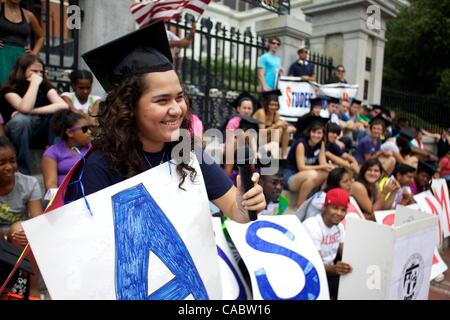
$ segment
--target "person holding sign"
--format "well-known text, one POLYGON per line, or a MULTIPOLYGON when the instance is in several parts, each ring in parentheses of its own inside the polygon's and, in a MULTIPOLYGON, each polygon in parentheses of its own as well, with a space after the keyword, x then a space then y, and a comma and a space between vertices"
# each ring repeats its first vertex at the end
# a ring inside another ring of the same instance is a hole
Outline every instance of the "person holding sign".
POLYGON ((304 81, 316 81, 316 76, 314 70, 314 65, 310 62, 307 61, 308 54, 308 50, 306 47, 302 47, 297 51, 299 59, 290 66, 288 76, 300 77, 304 81))
POLYGON ((306 220, 302 223, 320 254, 325 267, 328 281, 331 299, 336 299, 339 285, 339 277, 347 274, 352 271, 352 267, 347 263, 340 261, 334 262, 338 253, 342 256, 343 244, 343 240, 345 236, 345 231, 340 223, 345 217, 349 203, 349 194, 344 190, 340 188, 335 188, 327 191, 321 215, 316 215, 306 220))
POLYGON ((239 175, 236 188, 218 165, 202 150, 196 153, 201 170, 201 176, 191 165, 190 158, 186 161, 184 147, 188 146, 190 153, 195 147, 189 143, 178 145, 186 137, 181 137, 181 130, 193 139, 189 131, 192 116, 186 105, 185 96, 178 77, 172 66, 172 59, 163 23, 155 23, 106 44, 83 55, 85 61, 108 94, 105 100, 100 105, 98 122, 99 126, 92 141, 94 148, 79 164, 70 179, 71 183, 66 192, 66 200, 76 200, 129 178, 169 161, 167 175, 177 174, 179 181, 178 187, 182 190, 185 180, 189 179, 193 182, 203 177, 208 197, 226 215, 238 222, 244 223, 249 221, 248 211, 260 212, 266 205, 262 188, 258 184, 259 174, 252 175, 254 186, 244 194, 239 175), (171 151, 178 146, 182 147, 183 159, 179 159, 179 151, 171 151), (176 163, 176 172, 171 170, 173 156, 176 163))

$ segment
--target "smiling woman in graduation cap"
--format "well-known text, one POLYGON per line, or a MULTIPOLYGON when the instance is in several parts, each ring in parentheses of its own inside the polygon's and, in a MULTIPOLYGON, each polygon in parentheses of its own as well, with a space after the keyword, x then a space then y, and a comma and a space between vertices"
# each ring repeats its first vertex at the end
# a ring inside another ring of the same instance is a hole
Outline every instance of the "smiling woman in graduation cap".
MULTIPOLYGON (((180 141, 180 129, 190 128, 191 116, 185 102, 183 89, 173 68, 166 34, 163 23, 157 23, 139 30, 106 44, 83 55, 85 61, 108 94, 99 111, 98 131, 94 133, 93 144, 94 150, 86 156, 83 171, 79 169, 74 174, 73 181, 81 175, 80 180, 84 187, 84 195, 81 188, 74 188, 69 200, 77 199, 102 189, 136 175, 171 159, 172 148, 180 141)), ((248 210, 260 211, 266 207, 262 189, 257 183, 259 177, 256 173, 252 178, 255 183, 254 187, 244 194, 238 178, 238 188, 234 187, 231 181, 204 151, 199 157, 200 166, 207 191, 208 198, 228 216, 237 222, 248 222, 248 215, 242 213, 248 210)), ((175 167, 180 179, 179 186, 182 190, 186 177, 194 181, 200 177, 188 163, 181 162, 175 167)))
POLYGON ((329 119, 310 115, 311 116, 304 117, 302 123, 297 123, 297 130, 301 132, 306 130, 306 134, 295 141, 292 145, 287 158, 287 167, 284 171, 285 184, 291 192, 297 192, 297 200, 296 207, 300 207, 314 189, 322 185, 327 178, 328 174, 334 167, 326 162, 325 146, 324 142, 325 126, 329 119))

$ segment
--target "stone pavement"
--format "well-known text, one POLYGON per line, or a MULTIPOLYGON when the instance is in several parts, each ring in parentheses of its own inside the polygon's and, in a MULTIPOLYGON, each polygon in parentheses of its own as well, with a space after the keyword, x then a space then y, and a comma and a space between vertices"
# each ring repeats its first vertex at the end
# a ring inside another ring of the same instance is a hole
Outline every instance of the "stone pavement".
MULTIPOLYGON (((444 274, 445 277, 443 281, 439 282, 432 281, 430 287, 429 300, 450 300, 450 270, 447 270, 444 274)), ((443 249, 440 253, 442 258, 450 269, 450 239, 448 237, 444 243, 443 249)))

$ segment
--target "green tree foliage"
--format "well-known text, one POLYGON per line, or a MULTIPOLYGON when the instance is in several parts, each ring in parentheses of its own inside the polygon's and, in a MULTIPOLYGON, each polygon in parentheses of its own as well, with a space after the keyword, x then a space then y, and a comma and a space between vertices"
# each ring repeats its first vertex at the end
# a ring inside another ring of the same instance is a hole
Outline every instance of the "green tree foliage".
POLYGON ((402 8, 397 18, 389 21, 386 34, 387 41, 385 53, 384 82, 386 86, 402 89, 407 89, 427 94, 444 94, 450 96, 450 0, 417 0, 412 2, 411 6, 402 8))

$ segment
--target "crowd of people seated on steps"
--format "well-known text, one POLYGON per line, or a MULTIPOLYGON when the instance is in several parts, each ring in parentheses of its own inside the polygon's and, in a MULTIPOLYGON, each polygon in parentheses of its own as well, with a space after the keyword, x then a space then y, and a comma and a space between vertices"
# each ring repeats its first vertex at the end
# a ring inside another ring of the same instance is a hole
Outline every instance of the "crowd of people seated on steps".
MULTIPOLYGON (((262 214, 270 215, 295 213, 302 222, 312 218, 321 220, 307 222, 313 234, 318 227, 335 232, 339 222, 334 218, 351 203, 357 205, 365 218, 374 221, 374 211, 391 209, 414 202, 413 195, 430 189, 431 178, 441 177, 450 182, 450 128, 437 133, 412 127, 408 119, 396 118, 395 112, 378 105, 364 104, 355 98, 345 101, 332 97, 323 96, 310 100, 311 110, 294 124, 283 120, 279 112, 279 89, 261 92, 257 96, 243 91, 231 104, 235 114, 222 125, 225 133, 223 170, 236 185, 239 140, 243 142, 255 156, 254 172, 259 172, 271 159, 279 161, 277 170, 261 178, 259 182, 264 190, 267 206, 262 214), (431 150, 424 144, 423 137, 429 137, 437 141, 437 153, 431 150), (341 201, 336 200, 342 193, 348 197, 341 201), (328 195, 329 191, 339 189, 328 195)), ((71 92, 58 93, 46 76, 44 63, 33 53, 25 53, 17 58, 6 81, 0 87, 0 235, 18 247, 23 247, 27 241, 20 222, 43 213, 43 196, 49 190, 58 188, 65 176, 73 166, 91 148, 91 138, 98 124, 101 96, 92 95, 93 74, 87 70, 74 70, 70 76, 71 92), (32 172, 31 148, 44 149, 40 172, 32 172), (32 174, 42 173, 43 183, 42 187, 32 174)), ((191 131, 201 141, 203 128, 200 117, 193 115, 191 131)), ((327 270, 332 277, 351 272, 351 266, 336 263, 334 269, 327 270)), ((31 295, 38 295, 37 278, 31 278, 31 295)), ((334 246, 327 261, 342 249, 334 246)), ((186 94, 183 98, 189 107, 190 99, 186 94)), ((37 268, 32 257, 32 268, 37 268)))

